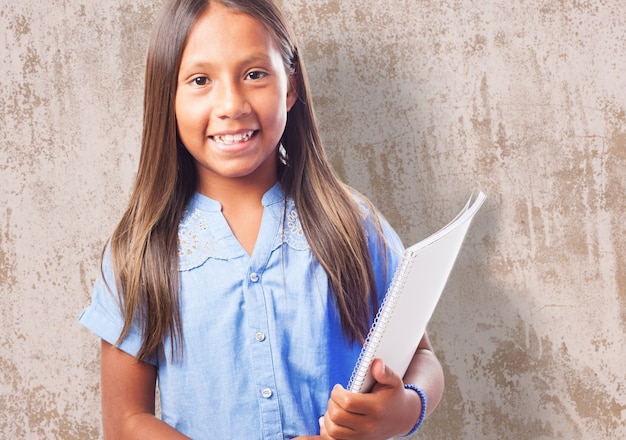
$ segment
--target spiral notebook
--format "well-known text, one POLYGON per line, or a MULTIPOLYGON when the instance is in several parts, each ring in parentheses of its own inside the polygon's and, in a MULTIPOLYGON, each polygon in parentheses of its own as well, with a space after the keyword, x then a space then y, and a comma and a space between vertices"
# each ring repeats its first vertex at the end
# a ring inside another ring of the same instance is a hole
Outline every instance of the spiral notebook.
POLYGON ((442 293, 474 216, 482 205, 486 197, 482 191, 476 195, 472 194, 460 213, 446 226, 430 236, 405 250, 383 302, 372 325, 348 385, 348 389, 353 392, 369 392, 375 383, 369 372, 372 361, 376 358, 381 358, 390 369, 403 376, 409 365, 442 293))

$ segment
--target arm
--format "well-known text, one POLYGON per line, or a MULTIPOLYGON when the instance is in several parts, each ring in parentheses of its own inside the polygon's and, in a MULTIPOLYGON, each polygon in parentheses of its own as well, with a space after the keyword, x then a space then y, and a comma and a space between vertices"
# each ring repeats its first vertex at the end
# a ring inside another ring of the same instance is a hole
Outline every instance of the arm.
POLYGON ((407 434, 416 423, 421 409, 421 402, 416 392, 404 388, 404 383, 411 383, 423 389, 428 398, 427 415, 432 412, 441 399, 444 385, 443 371, 439 362, 434 354, 428 336, 424 335, 403 379, 385 366, 379 358, 372 365, 372 373, 377 382, 371 393, 365 394, 352 393, 337 385, 332 391, 327 411, 322 420, 321 437, 325 439, 383 439, 407 434))
MULTIPOLYGON (((428 399, 426 416, 428 416, 438 405, 442 397, 444 389, 444 376, 442 367, 434 352, 427 334, 425 334, 420 343, 403 379, 403 383, 418 385, 425 393, 428 399)), ((415 394, 413 390, 408 390, 415 394)))
POLYGON ((102 414, 105 439, 173 439, 171 440, 188 438, 155 417, 156 367, 148 363, 136 360, 130 355, 102 340, 101 349, 101 376, 102 398, 102 414))

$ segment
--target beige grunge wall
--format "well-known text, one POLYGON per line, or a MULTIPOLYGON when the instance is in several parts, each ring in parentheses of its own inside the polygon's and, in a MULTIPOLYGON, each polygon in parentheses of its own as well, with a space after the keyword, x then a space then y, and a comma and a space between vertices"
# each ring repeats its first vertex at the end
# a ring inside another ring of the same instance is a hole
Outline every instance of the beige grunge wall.
MULTIPOLYGON (((626 439, 626 220, 626 8, 621 0, 434 1, 422 0, 283 0, 293 20, 310 70, 319 119, 333 166, 344 179, 372 198, 408 244, 434 231, 453 215, 472 187, 482 188, 490 197, 474 224, 429 330, 445 369, 447 385, 443 403, 416 438, 451 439, 626 439)), ((97 340, 75 322, 89 299, 101 249, 126 202, 138 157, 144 56, 148 33, 161 1, 92 0, 0 1, 0 439, 94 439, 100 436, 97 340)))

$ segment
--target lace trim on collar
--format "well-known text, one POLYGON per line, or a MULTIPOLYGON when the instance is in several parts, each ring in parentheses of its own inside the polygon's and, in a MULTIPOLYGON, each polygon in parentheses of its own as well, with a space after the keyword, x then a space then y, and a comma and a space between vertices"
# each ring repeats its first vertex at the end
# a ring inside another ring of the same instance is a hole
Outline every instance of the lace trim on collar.
POLYGON ((309 245, 304 234, 297 210, 296 209, 293 200, 289 199, 286 204, 285 209, 285 221, 283 222, 275 239, 273 249, 280 247, 284 242, 292 248, 296 250, 305 250, 309 249, 309 245))
MULTIPOLYGON (((178 229, 179 249, 179 271, 186 271, 200 266, 210 258, 226 260, 240 256, 240 250, 227 245, 225 241, 214 234, 210 225, 212 216, 222 214, 202 211, 197 208, 190 208, 184 215, 178 229)), ((299 217, 292 200, 287 200, 285 207, 285 221, 281 225, 275 238, 272 250, 279 248, 284 243, 296 250, 308 250, 309 246, 303 232, 299 217)))

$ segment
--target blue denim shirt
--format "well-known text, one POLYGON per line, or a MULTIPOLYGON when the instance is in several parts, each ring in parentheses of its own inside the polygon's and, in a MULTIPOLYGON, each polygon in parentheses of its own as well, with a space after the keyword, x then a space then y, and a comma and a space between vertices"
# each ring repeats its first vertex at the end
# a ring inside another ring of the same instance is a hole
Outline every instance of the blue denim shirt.
MULTIPOLYGON (((184 343, 183 360, 172 359, 168 340, 158 358, 151 361, 157 366, 162 420, 194 439, 282 439, 319 433, 318 418, 324 414, 332 387, 338 383, 346 386, 361 349, 359 343, 352 344, 344 338, 339 317, 325 271, 313 256, 305 237, 293 202, 286 199, 278 183, 263 196, 264 212, 260 231, 252 256, 248 255, 233 235, 222 213, 220 203, 199 194, 194 195, 179 227, 179 258, 181 285, 181 307, 184 343)), ((82 312, 79 322, 110 343, 116 343, 122 327, 122 318, 116 301, 100 277, 95 284, 92 304, 82 312)), ((387 256, 382 256, 376 240, 371 240, 370 246, 381 298, 389 284, 403 248, 398 237, 382 218, 388 246, 387 256)), ((137 353, 141 344, 141 336, 136 328, 119 344, 119 348, 132 355, 137 353)), ((110 260, 105 255, 103 271, 109 286, 115 286, 110 260)), ((362 208, 369 237, 375 233, 367 218, 372 214, 362 208)))

